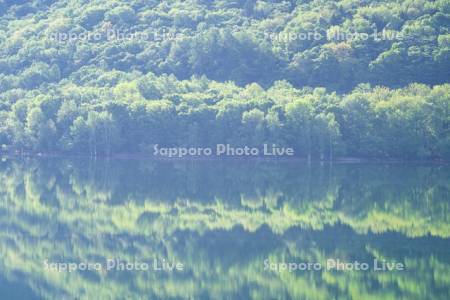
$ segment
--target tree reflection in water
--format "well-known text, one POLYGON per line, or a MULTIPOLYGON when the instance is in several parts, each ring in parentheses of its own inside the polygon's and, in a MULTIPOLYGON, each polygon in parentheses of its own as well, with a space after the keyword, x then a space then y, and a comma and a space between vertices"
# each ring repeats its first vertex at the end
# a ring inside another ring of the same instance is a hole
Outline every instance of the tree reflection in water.
POLYGON ((87 298, 103 299, 119 297, 128 299, 209 298, 274 299, 450 299, 450 207, 450 168, 446 166, 351 164, 321 165, 286 162, 236 161, 215 162, 191 161, 164 162, 139 160, 28 159, 7 159, 0 164, 0 279, 0 295, 14 295, 11 291, 17 288, 38 298, 87 298), (104 262, 112 257, 127 261, 150 261, 155 258, 181 262, 186 266, 184 272, 157 272, 153 271, 105 272, 90 271, 60 272, 45 270, 44 261, 104 262), (360 271, 278 271, 264 270, 264 261, 279 262, 319 262, 325 265, 327 258, 371 263, 374 259, 404 263, 407 270, 390 272, 360 271))

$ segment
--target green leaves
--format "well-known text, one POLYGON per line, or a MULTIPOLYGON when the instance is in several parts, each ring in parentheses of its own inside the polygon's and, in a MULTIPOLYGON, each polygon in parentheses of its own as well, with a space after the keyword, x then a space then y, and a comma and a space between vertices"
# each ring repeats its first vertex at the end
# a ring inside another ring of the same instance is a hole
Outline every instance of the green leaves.
POLYGON ((448 99, 449 57, 448 6, 446 1, 369 1, 365 7, 357 1, 185 1, 62 1, 3 1, 4 14, 0 23, 0 110, 2 114, 0 139, 12 148, 36 151, 69 151, 95 155, 139 151, 157 143, 166 146, 188 145, 211 146, 217 143, 258 144, 266 142, 298 147, 300 156, 330 158, 336 155, 407 158, 448 158, 448 99), (426 83, 434 89, 411 83, 426 83), (370 88, 379 84, 389 88, 370 88), (67 37, 59 41, 58 34, 67 37))

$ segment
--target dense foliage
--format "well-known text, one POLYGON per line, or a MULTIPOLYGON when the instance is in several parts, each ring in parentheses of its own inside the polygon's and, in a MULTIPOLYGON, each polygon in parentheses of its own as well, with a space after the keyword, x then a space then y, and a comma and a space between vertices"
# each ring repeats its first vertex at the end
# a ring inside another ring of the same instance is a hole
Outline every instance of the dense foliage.
POLYGON ((148 152, 152 145, 205 147, 220 143, 250 146, 271 143, 293 147, 298 155, 325 158, 342 156, 410 158, 450 158, 450 88, 447 83, 450 77, 450 5, 447 0, 429 1, 420 0, 268 1, 245 0, 133 1, 106 0, 86 1, 24 1, 2 0, 0 4, 0 142, 5 150, 104 154, 148 152))

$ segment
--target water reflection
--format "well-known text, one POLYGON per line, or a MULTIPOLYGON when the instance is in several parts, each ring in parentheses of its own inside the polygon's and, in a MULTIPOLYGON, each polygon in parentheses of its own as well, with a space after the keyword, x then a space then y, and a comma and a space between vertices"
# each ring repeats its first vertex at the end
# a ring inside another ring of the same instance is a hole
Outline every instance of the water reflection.
POLYGON ((363 165, 310 165, 289 163, 228 161, 224 162, 162 162, 135 160, 116 160, 8 159, 0 164, 0 280, 0 294, 12 299, 44 298, 53 299, 75 298, 104 299, 116 298, 133 299, 223 298, 229 299, 450 299, 450 168, 445 166, 363 165), (186 269, 182 272, 128 271, 95 271, 57 272, 44 269, 44 261, 61 262, 104 262, 112 257, 127 261, 151 261, 155 258, 182 262, 186 269), (404 263, 406 271, 379 272, 370 271, 283 271, 265 270, 264 260, 272 262, 319 262, 324 265, 329 258, 351 261, 370 262, 374 260, 404 263), (10 294, 15 289, 23 291, 25 296, 10 294))

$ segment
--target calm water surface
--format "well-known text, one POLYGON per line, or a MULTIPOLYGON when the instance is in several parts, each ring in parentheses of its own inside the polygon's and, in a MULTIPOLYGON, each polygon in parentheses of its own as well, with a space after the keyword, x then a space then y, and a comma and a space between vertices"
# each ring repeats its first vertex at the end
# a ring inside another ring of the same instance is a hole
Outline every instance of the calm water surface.
POLYGON ((287 162, 199 161, 158 162, 147 160, 23 159, 4 158, 0 165, 0 299, 443 299, 450 300, 450 167, 441 165, 361 164, 307 164, 287 162), (395 266, 395 270, 376 270, 374 261, 378 267, 395 266), (368 270, 355 270, 356 264, 367 264, 368 270), (333 267, 332 262, 342 262, 344 269, 333 267), (308 263, 316 268, 302 270, 308 263), (64 270, 70 265, 77 270, 64 270))

